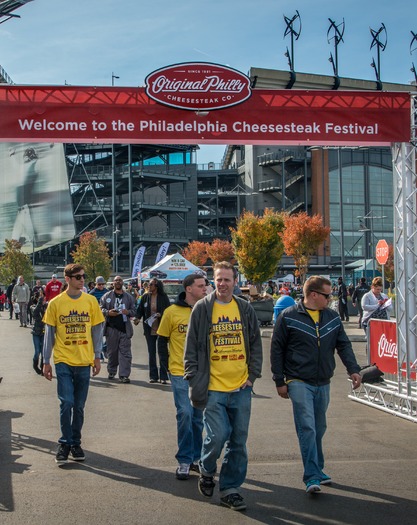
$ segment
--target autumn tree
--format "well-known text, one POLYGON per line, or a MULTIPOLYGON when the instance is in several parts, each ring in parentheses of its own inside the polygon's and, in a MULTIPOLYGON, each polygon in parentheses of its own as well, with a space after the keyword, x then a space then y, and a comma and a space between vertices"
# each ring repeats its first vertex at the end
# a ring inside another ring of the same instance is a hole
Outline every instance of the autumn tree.
POLYGON ((284 219, 283 215, 270 209, 266 209, 263 216, 258 216, 249 211, 244 211, 237 221, 236 228, 231 228, 232 242, 236 259, 238 263, 240 272, 244 274, 247 279, 259 286, 265 281, 269 279, 275 274, 277 266, 283 254, 283 243, 279 234, 284 230, 284 219))
POLYGON ((191 241, 182 251, 182 256, 193 264, 197 266, 202 266, 206 263, 208 258, 207 251, 207 243, 202 242, 198 241, 191 241))
POLYGON ((293 257, 296 266, 299 272, 301 283, 304 283, 310 260, 312 255, 316 253, 320 244, 328 238, 330 232, 330 228, 323 225, 323 218, 318 214, 310 216, 305 212, 301 212, 297 214, 285 216, 285 230, 281 235, 284 245, 285 253, 289 256, 293 257))
MULTIPOLYGON (((389 244, 388 247, 388 258, 386 263, 384 266, 384 276, 385 280, 389 282, 389 284, 390 292, 395 279, 394 254, 394 249, 393 244, 389 244)), ((378 269, 382 274, 382 266, 378 264, 378 269)))
POLYGON ((207 244, 206 252, 208 256, 214 264, 217 262, 224 261, 233 262, 235 257, 234 256, 234 251, 232 243, 230 241, 218 239, 214 239, 211 244, 207 244))
POLYGON ((75 263, 83 265, 88 278, 93 279, 98 276, 103 276, 106 281, 108 280, 111 274, 112 268, 111 258, 109 254, 108 246, 104 238, 98 237, 96 231, 81 234, 79 244, 75 246, 75 250, 70 253, 75 263))
POLYGON ((11 240, 5 239, 5 244, 4 255, 0 259, 0 282, 7 284, 11 282, 13 278, 23 275, 26 282, 28 282, 32 280, 34 273, 32 263, 29 256, 23 253, 21 249, 22 245, 16 240, 11 240))

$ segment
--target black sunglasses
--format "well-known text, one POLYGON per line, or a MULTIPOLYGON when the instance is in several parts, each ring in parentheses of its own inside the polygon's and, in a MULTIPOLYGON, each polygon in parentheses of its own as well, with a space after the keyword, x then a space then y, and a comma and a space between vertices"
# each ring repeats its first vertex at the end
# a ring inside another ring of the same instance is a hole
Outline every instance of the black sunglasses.
POLYGON ((314 292, 323 296, 328 300, 331 297, 332 293, 327 294, 319 291, 313 290, 311 291, 314 292))
POLYGON ((79 281, 82 279, 86 280, 85 279, 87 278, 86 274, 79 274, 75 275, 69 276, 70 278, 74 278, 79 281))

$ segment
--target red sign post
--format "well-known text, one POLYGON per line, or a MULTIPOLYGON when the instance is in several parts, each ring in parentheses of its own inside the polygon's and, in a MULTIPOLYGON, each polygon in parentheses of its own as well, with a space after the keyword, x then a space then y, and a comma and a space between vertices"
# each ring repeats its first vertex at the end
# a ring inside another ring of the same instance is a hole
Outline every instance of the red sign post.
POLYGON ((377 261, 381 266, 386 264, 389 254, 389 249, 387 241, 383 239, 379 240, 376 246, 376 259, 377 261))

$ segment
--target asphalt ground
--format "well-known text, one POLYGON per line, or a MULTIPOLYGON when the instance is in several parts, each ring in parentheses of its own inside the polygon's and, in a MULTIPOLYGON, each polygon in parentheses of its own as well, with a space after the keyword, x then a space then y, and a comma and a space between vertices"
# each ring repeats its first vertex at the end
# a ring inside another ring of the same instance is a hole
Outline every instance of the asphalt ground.
MULTIPOLYGON (((19 322, 10 320, 4 311, 0 320, 0 376, 4 376, 0 388, 0 523, 5 525, 126 524, 193 524, 198 523, 257 524, 280 524, 409 525, 417 523, 416 479, 417 475, 417 425, 348 399, 349 386, 343 366, 338 365, 332 384, 327 433, 324 440, 326 463, 325 471, 335 481, 316 496, 306 495, 302 481, 302 466, 289 401, 278 398, 269 371, 270 330, 263 330, 264 356, 263 377, 255 383, 250 433, 248 442, 249 460, 247 478, 242 491, 248 506, 247 512, 236 512, 220 506, 217 487, 213 499, 202 498, 197 489, 197 475, 193 473, 188 481, 175 480, 176 424, 174 406, 170 386, 148 384, 147 353, 141 325, 136 327, 133 342, 132 383, 127 385, 108 380, 105 368, 91 383, 83 432, 83 446, 87 457, 84 463, 71 462, 59 468, 54 460, 59 430, 59 405, 56 395, 56 381, 49 382, 32 371, 33 350, 30 329, 19 328, 19 322)), ((359 363, 365 364, 365 346, 362 335, 353 322, 346 325, 348 334, 359 341, 353 343, 359 363)))

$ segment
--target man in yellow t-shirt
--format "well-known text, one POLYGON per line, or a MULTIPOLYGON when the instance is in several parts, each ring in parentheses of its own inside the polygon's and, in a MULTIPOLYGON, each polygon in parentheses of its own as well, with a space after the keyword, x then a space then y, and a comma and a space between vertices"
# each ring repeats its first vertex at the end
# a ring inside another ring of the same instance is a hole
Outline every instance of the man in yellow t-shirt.
POLYGON ((67 290, 50 301, 44 317, 45 329, 43 352, 44 365, 43 374, 47 380, 52 381, 52 367, 50 363, 51 356, 53 351, 58 393, 58 397, 60 401, 60 417, 61 435, 55 461, 59 464, 67 463, 69 453, 74 461, 85 461, 85 456, 81 444, 81 434, 84 418, 84 408, 88 392, 91 367, 93 376, 97 375, 100 370, 100 361, 104 324, 104 318, 98 303, 94 297, 82 291, 86 277, 83 266, 76 264, 68 264, 64 270, 65 281, 68 285, 67 290))
POLYGON ((202 418, 202 411, 192 406, 188 396, 188 383, 184 378, 184 353, 185 339, 192 308, 196 302, 206 296, 206 279, 200 274, 195 273, 185 277, 183 281, 184 292, 180 293, 175 303, 164 311, 158 330, 159 343, 162 348, 169 344, 169 358, 168 365, 172 390, 176 409, 178 450, 175 456, 179 464, 176 470, 176 478, 180 480, 188 480, 190 469, 199 472, 198 466, 194 463, 199 460, 201 455, 203 423, 202 418))
POLYGON ((185 377, 189 382, 190 398, 194 407, 204 409, 203 419, 205 434, 199 463, 200 473, 198 488, 201 494, 206 497, 212 497, 215 485, 214 480, 218 460, 225 446, 225 451, 219 478, 219 485, 221 504, 233 510, 240 511, 246 509, 246 504, 239 490, 245 479, 248 461, 246 445, 250 417, 252 386, 256 378, 261 377, 262 361, 262 345, 258 321, 254 310, 250 304, 245 300, 233 295, 234 288, 237 283, 237 271, 229 262, 219 262, 214 265, 214 279, 216 291, 196 303, 191 314, 186 340, 185 359, 185 377))

